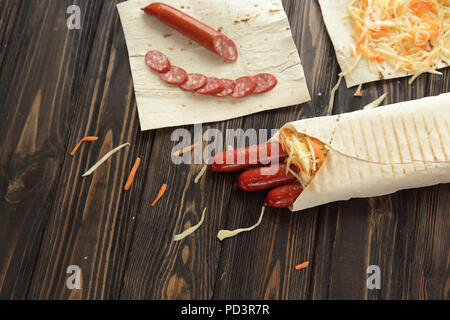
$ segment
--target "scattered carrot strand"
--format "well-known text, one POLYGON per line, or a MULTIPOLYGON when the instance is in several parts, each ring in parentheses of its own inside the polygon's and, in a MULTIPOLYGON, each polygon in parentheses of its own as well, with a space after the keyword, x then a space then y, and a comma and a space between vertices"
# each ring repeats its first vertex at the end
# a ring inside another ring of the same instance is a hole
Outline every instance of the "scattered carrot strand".
POLYGON ((131 187, 133 183, 137 172, 141 163, 141 158, 138 157, 135 164, 132 169, 128 178, 126 184, 124 188, 125 191, 128 191, 131 187))
POLYGON ((305 262, 296 266, 295 269, 297 270, 301 270, 307 268, 309 265, 310 264, 309 261, 307 262, 305 262))
POLYGON ((92 142, 97 141, 100 139, 97 137, 86 137, 82 139, 81 139, 79 143, 77 144, 73 150, 70 155, 71 155, 73 158, 81 146, 84 142, 92 142))
POLYGON ((161 188, 158 195, 155 200, 152 204, 152 207, 154 207, 159 201, 163 196, 167 189, 167 184, 164 184, 161 188))
POLYGON ((307 138, 310 142, 314 150, 315 155, 317 156, 322 163, 325 162, 325 156, 321 148, 320 142, 316 139, 315 138, 311 138, 307 137, 307 138))
POLYGON ((193 150, 194 149, 200 146, 200 144, 195 144, 193 145, 192 145, 181 150, 179 150, 174 153, 173 152, 173 156, 175 156, 175 157, 183 155, 183 154, 193 150))

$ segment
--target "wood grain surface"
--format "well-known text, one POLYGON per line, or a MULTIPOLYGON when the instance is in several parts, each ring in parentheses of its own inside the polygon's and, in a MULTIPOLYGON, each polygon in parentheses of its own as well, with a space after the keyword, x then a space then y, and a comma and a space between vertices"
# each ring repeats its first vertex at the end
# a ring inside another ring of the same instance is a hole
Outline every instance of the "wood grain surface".
MULTIPOLYGON (((449 269, 450 185, 402 191, 388 196, 334 203, 294 214, 286 210, 267 209, 262 225, 255 231, 221 242, 216 239, 217 231, 253 225, 259 218, 264 193, 248 194, 233 188, 236 174, 207 174, 198 185, 193 180, 203 165, 174 165, 169 159, 176 142, 171 141, 172 129, 140 132, 126 45, 116 6, 118 0, 2 0, 0 4, 0 187, 0 299, 362 299, 449 299, 449 269), (103 155, 124 142, 131 143, 88 178, 80 176, 103 155), (66 8, 73 4, 80 5, 82 14, 82 30, 68 30, 66 8), (194 235, 180 242, 172 242, 172 236, 199 222, 203 208, 207 208, 205 223, 194 235), (382 272, 381 290, 368 290, 366 283, 369 265, 379 265, 382 272), (82 289, 67 289, 67 267, 78 265, 82 271, 82 289), (143 160, 131 190, 123 191, 124 183, 137 156, 143 160), (99 142, 84 144, 75 157, 70 156, 71 149, 83 136, 99 135, 99 142), (168 183, 168 192, 154 208, 151 204, 163 183, 168 183), (295 266, 305 261, 311 261, 307 269, 296 271, 295 266)), ((310 103, 223 122, 205 125, 202 129, 275 129, 290 121, 324 115, 331 90, 337 80, 339 70, 332 45, 325 29, 317 0, 284 0, 284 4, 301 57, 312 98, 310 103)), ((423 75, 411 87, 404 78, 364 85, 364 97, 358 98, 342 84, 336 96, 335 113, 354 112, 387 91, 387 104, 450 92, 450 70, 446 69, 443 76, 423 75)), ((183 127, 193 136, 193 126, 183 127)))

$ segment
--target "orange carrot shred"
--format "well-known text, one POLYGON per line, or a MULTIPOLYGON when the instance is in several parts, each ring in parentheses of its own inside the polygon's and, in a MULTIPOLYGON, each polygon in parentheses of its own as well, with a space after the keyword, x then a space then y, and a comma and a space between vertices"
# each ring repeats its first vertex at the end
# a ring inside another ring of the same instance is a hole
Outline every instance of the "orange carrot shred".
POLYGON ((321 147, 318 140, 314 138, 311 138, 307 137, 311 143, 312 146, 314 150, 314 152, 319 159, 323 162, 325 161, 325 156, 322 151, 321 147))
POLYGON ((297 270, 301 270, 307 268, 309 265, 309 261, 307 262, 305 262, 296 266, 295 269, 297 270))
POLYGON ((97 137, 85 137, 77 144, 73 150, 70 155, 73 157, 84 142, 92 142, 97 141, 100 139, 97 137))
POLYGON ((154 207, 159 201, 163 196, 167 189, 167 184, 164 184, 161 188, 158 195, 155 200, 152 204, 152 207, 154 207))
POLYGON ((193 145, 192 145, 181 150, 179 150, 174 153, 173 152, 173 156, 175 156, 175 157, 183 155, 183 154, 193 150, 194 149, 200 146, 200 144, 195 144, 193 145))
POLYGON ((128 191, 131 187, 134 181, 136 174, 141 163, 141 158, 138 157, 135 164, 132 169, 128 178, 126 184, 124 188, 125 191, 128 191))

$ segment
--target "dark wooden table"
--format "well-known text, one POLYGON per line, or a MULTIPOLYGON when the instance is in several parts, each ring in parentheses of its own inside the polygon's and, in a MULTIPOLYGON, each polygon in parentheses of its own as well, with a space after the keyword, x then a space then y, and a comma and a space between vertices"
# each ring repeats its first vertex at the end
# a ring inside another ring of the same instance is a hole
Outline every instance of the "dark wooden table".
MULTIPOLYGON (((449 268, 450 184, 405 191, 388 196, 330 204, 295 214, 285 210, 267 210, 260 229, 220 243, 216 238, 217 230, 253 225, 258 220, 264 193, 248 194, 232 188, 237 175, 208 175, 196 186, 192 181, 202 166, 175 166, 168 160, 175 143, 170 140, 173 129, 140 132, 132 81, 123 33, 116 8, 117 0, 1 0, 0 8, 0 299, 366 299, 449 299, 449 268), (131 148, 118 154, 88 179, 81 178, 81 174, 109 150, 126 141, 132 142, 131 148), (209 209, 204 226, 194 235, 178 244, 171 241, 173 235, 198 222, 205 206, 209 209), (71 264, 82 268, 82 290, 68 290, 66 270, 71 264), (66 8, 72 4, 80 5, 82 15, 81 30, 68 30, 66 8), (130 192, 123 192, 123 184, 137 156, 143 157, 143 165, 130 192), (381 290, 368 290, 366 283, 369 265, 379 265, 382 275, 381 290), (98 135, 102 140, 85 147, 73 158, 68 154, 80 138, 88 135, 98 135), (169 191, 156 207, 149 206, 163 183, 169 184, 169 191), (305 261, 311 261, 309 268, 296 272, 294 266, 305 261)), ((325 29, 317 1, 311 0, 285 0, 285 4, 313 99, 311 103, 203 126, 223 130, 230 128, 278 128, 288 121, 323 115, 339 70, 331 43, 325 29)), ((356 110, 388 91, 388 103, 400 102, 450 91, 450 73, 448 68, 443 76, 423 75, 410 87, 405 79, 366 84, 364 98, 355 98, 343 83, 337 95, 335 114, 356 110)))

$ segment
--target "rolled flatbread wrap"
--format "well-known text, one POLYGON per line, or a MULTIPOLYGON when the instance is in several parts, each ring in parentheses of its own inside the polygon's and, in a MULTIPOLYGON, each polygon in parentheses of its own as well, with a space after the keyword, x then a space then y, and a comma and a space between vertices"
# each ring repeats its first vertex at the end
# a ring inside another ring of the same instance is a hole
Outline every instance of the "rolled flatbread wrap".
POLYGON ((383 107, 334 116, 302 120, 285 125, 275 137, 291 155, 288 162, 299 167, 300 171, 298 178, 305 189, 290 210, 297 211, 336 201, 385 195, 404 189, 423 187, 450 182, 450 92, 439 96, 395 104, 383 107), (306 152, 299 149, 311 150, 312 155, 301 156, 306 152))

